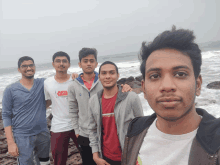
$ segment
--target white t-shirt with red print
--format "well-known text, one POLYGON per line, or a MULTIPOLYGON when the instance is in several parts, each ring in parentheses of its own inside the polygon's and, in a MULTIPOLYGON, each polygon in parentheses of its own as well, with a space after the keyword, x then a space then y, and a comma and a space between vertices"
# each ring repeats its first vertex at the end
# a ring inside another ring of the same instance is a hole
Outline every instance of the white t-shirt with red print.
POLYGON ((70 75, 70 79, 63 83, 59 83, 56 81, 54 77, 50 77, 45 80, 44 82, 45 100, 51 100, 52 102, 52 113, 53 117, 51 123, 51 131, 55 133, 60 132, 64 132, 69 131, 73 129, 72 120, 71 114, 69 114, 68 97, 68 87, 72 80, 71 76, 70 75))

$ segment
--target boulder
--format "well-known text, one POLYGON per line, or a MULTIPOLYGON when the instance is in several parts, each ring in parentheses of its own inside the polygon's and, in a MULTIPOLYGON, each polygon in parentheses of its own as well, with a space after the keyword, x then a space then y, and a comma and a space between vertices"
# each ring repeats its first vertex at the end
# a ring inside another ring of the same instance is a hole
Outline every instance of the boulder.
POLYGON ((143 78, 143 76, 141 75, 136 77, 135 76, 135 80, 141 82, 143 78))
POLYGON ((220 89, 220 81, 214 81, 216 82, 212 82, 207 85, 207 88, 212 89, 220 89))

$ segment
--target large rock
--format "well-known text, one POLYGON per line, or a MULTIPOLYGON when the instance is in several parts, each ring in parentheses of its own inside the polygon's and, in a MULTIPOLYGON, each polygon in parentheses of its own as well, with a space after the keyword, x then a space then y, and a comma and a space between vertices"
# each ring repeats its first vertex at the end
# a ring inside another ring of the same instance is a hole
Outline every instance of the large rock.
POLYGON ((117 84, 121 85, 122 84, 127 84, 132 88, 134 92, 138 94, 142 92, 141 85, 141 81, 143 78, 142 76, 138 76, 134 78, 135 77, 131 76, 127 78, 122 78, 119 80, 118 80, 117 84))
POLYGON ((207 85, 207 88, 212 89, 220 89, 220 81, 214 81, 216 82, 212 82, 207 85))
POLYGON ((136 77, 135 76, 135 80, 141 82, 143 78, 143 76, 141 75, 136 77))

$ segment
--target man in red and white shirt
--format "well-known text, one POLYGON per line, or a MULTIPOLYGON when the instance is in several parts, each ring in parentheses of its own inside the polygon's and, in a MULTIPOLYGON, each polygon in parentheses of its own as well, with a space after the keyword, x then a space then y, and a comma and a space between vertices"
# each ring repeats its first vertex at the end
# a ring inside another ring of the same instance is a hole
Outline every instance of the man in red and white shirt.
POLYGON ((103 85, 103 89, 93 96, 91 98, 89 101, 89 135, 90 145, 92 149, 93 158, 97 165, 121 165, 121 159, 122 151, 124 144, 124 140, 128 126, 129 122, 134 118, 139 116, 143 116, 143 112, 141 103, 138 95, 133 92, 122 92, 120 86, 117 86, 117 81, 119 77, 118 68, 113 62, 107 61, 100 65, 99 72, 99 79, 103 85))
POLYGON ((69 140, 71 137, 78 149, 80 149, 78 147, 77 140, 73 126, 73 119, 70 113, 69 114, 68 97, 68 87, 73 80, 72 79, 71 75, 67 74, 67 71, 70 66, 70 58, 68 54, 64 52, 58 52, 53 55, 53 67, 54 67, 56 71, 56 75, 52 77, 47 78, 44 82, 44 84, 45 98, 47 106, 51 104, 52 102, 52 113, 53 117, 51 123, 51 147, 54 163, 54 165, 62 165, 66 164, 68 153, 68 148, 69 140))

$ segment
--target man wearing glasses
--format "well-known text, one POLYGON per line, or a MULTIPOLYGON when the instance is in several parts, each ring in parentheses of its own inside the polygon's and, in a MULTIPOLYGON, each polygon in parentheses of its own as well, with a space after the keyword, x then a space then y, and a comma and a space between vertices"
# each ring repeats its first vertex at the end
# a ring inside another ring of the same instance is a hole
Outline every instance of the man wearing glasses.
POLYGON ((46 106, 44 94, 44 79, 40 78, 34 80, 35 68, 34 61, 31 57, 26 56, 19 58, 18 65, 18 71, 22 74, 22 79, 6 87, 3 95, 2 106, 2 115, 4 127, 8 145, 8 150, 9 154, 15 157, 18 157, 18 161, 19 165, 25 165, 34 164, 34 158, 36 159, 37 165, 45 165, 50 164, 49 156, 50 144, 50 137, 49 132, 47 127, 46 114, 46 106))

